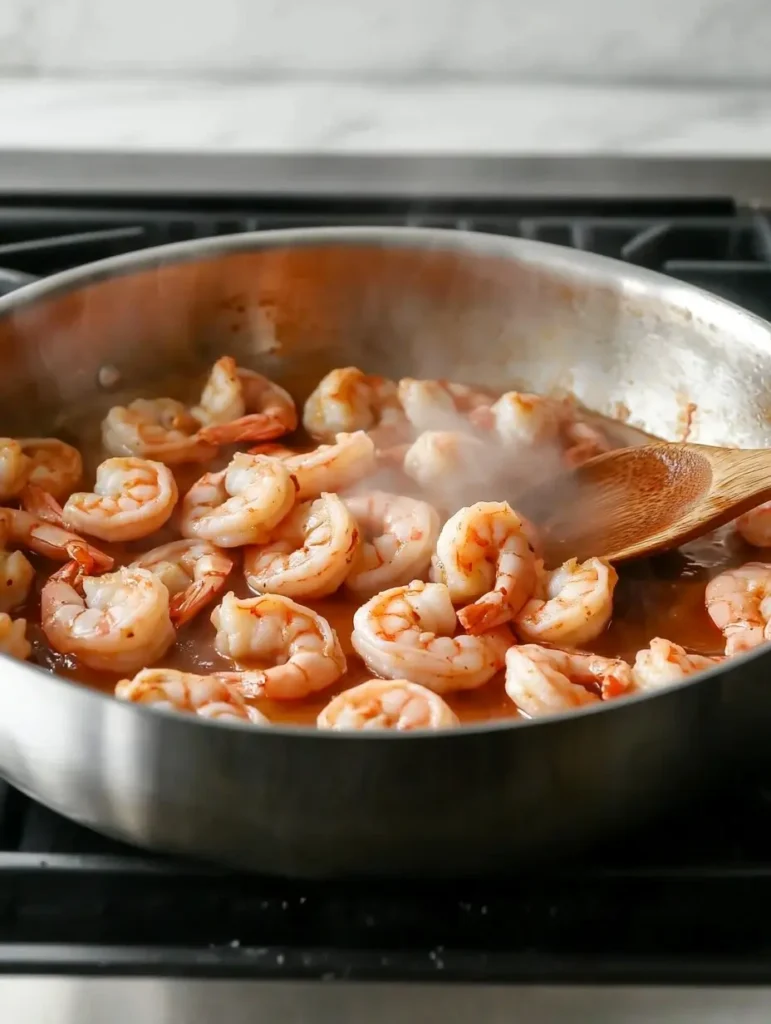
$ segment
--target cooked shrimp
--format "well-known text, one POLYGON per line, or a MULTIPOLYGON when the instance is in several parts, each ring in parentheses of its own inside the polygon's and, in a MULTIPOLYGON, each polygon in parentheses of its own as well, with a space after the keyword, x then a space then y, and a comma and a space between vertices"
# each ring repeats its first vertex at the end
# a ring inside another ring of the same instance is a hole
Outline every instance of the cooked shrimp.
POLYGON ((175 640, 175 631, 169 615, 169 593, 161 581, 147 569, 122 569, 96 578, 85 574, 82 566, 73 560, 48 579, 41 593, 41 623, 49 644, 60 653, 74 655, 85 665, 97 670, 118 673, 132 673, 162 657, 175 640))
POLYGON ((569 422, 563 431, 563 442, 566 446, 563 455, 564 462, 570 467, 577 467, 592 458, 611 450, 612 446, 605 435, 598 429, 581 420, 577 419, 569 422))
POLYGON ((379 491, 344 498, 345 504, 355 519, 363 538, 346 581, 346 587, 357 595, 371 595, 390 587, 402 585, 421 577, 428 569, 439 532, 440 522, 436 510, 426 502, 379 491))
POLYGON ((55 438, 23 438, 18 441, 24 453, 30 461, 27 481, 52 495, 58 500, 62 500, 69 496, 81 480, 83 472, 82 458, 78 450, 72 446, 55 438))
POLYGON ((222 720, 242 720, 261 725, 269 724, 267 718, 255 708, 248 706, 240 695, 236 687, 221 680, 215 675, 199 675, 166 668, 148 668, 140 671, 131 679, 125 679, 116 684, 114 693, 117 699, 151 706, 157 710, 192 713, 204 718, 222 720))
POLYGON ((501 443, 510 448, 532 447, 553 441, 557 438, 562 419, 559 404, 543 396, 523 392, 511 391, 505 393, 490 406, 481 406, 471 413, 472 424, 483 429, 494 430, 501 443))
POLYGON ((350 433, 361 430, 376 434, 379 442, 383 444, 390 434, 399 432, 407 422, 399 401, 395 382, 381 376, 365 374, 355 366, 332 370, 321 381, 306 401, 302 422, 310 435, 324 441, 334 440, 338 433, 350 433))
POLYGON ((210 461, 217 453, 216 446, 203 440, 199 435, 201 424, 183 403, 169 398, 138 399, 125 406, 116 406, 111 409, 102 423, 102 443, 109 454, 117 456, 132 456, 156 460, 169 465, 210 461))
POLYGON ((214 473, 206 473, 189 490, 181 504, 180 529, 184 537, 208 540, 224 548, 228 548, 265 542, 274 528, 291 510, 295 502, 296 483, 283 461, 268 457, 237 453, 225 469, 214 473))
POLYGON ((24 487, 27 481, 31 467, 31 461, 23 451, 21 444, 16 440, 9 438, 0 438, 0 500, 5 501, 17 497, 24 487))
POLYGON ((378 594, 357 610, 354 616, 352 645, 372 673, 391 679, 407 679, 425 686, 437 693, 476 688, 488 682, 504 665, 505 652, 514 639, 505 627, 494 629, 482 636, 455 635, 457 622, 449 591, 444 584, 414 581, 408 585, 390 589, 378 594))
POLYGON ((432 564, 432 579, 447 585, 454 605, 467 604, 457 616, 463 625, 472 635, 482 633, 509 620, 519 611, 534 592, 537 580, 535 554, 524 530, 522 520, 506 502, 478 502, 472 506, 462 509, 447 521, 440 534, 432 564))
POLYGON ((133 457, 129 458, 111 458, 98 465, 93 492, 76 492, 70 496, 63 507, 61 517, 63 525, 110 542, 123 542, 145 537, 161 528, 169 519, 177 502, 178 491, 175 479, 170 469, 161 463, 133 457))
POLYGON ((527 641, 573 646, 584 644, 596 638, 607 626, 612 614, 614 590, 618 579, 617 573, 609 563, 596 557, 579 564, 576 559, 570 559, 558 569, 545 575, 540 582, 540 592, 526 603, 514 620, 515 630, 520 637, 527 641))
POLYGON ((407 418, 416 430, 424 431, 441 430, 462 432, 470 428, 469 415, 482 407, 489 407, 494 399, 488 394, 468 386, 445 380, 418 380, 404 377, 398 384, 398 398, 407 418))
POLYGON ((7 612, 19 607, 26 601, 35 576, 35 572, 32 566, 23 554, 17 551, 10 552, 4 549, 11 535, 10 520, 0 516, 0 612, 7 612))
POLYGON ((323 492, 336 492, 367 476, 375 468, 375 444, 363 430, 349 434, 339 433, 334 444, 319 446, 309 453, 297 453, 283 447, 269 446, 254 448, 251 452, 280 459, 298 483, 297 500, 317 497, 323 492))
POLYGON ((82 563, 87 561, 90 565, 103 571, 111 568, 114 562, 112 558, 91 545, 78 535, 23 509, 13 509, 1 508, 0 513, 0 520, 6 524, 7 542, 12 545, 23 547, 55 561, 66 561, 74 559, 82 563))
POLYGON ((751 562, 740 567, 728 570, 712 579, 706 587, 705 598, 707 612, 726 639, 725 653, 730 656, 751 649, 771 639, 771 564, 751 562))
POLYGON ((638 652, 632 669, 635 683, 639 690, 654 690, 683 681, 690 676, 722 662, 724 657, 710 657, 686 652, 684 648, 666 639, 654 638, 650 643, 649 647, 638 652))
POLYGON ((13 620, 7 613, 0 613, 0 652, 20 660, 26 660, 30 655, 32 648, 26 637, 26 620, 22 618, 13 620))
POLYGON ((422 686, 404 679, 392 680, 371 679, 339 694, 322 710, 317 719, 317 728, 341 731, 364 730, 381 730, 410 731, 422 729, 452 728, 459 724, 458 718, 442 698, 436 693, 422 686))
POLYGON ((262 670, 252 669, 231 673, 218 673, 218 677, 236 684, 243 695, 249 698, 261 696, 276 700, 300 699, 328 687, 338 680, 346 671, 346 660, 335 631, 322 616, 286 597, 268 594, 249 599, 238 599, 231 591, 212 613, 211 619, 217 631, 214 643, 219 654, 242 663, 246 660, 257 660, 262 663, 273 662, 272 666, 262 670))
POLYGON ((765 502, 739 517, 735 522, 735 528, 745 542, 755 547, 771 547, 771 502, 765 502))
POLYGON ((621 659, 611 659, 592 654, 567 652, 557 649, 528 644, 509 648, 506 657, 506 678, 505 687, 507 694, 523 714, 530 718, 557 713, 621 695, 633 686, 632 668, 621 659), (600 692, 593 692, 586 686, 591 686, 600 692))
POLYGON ((207 541, 199 540, 182 540, 156 547, 133 562, 129 567, 150 570, 166 587, 170 596, 170 618, 177 628, 185 624, 222 591, 233 568, 233 559, 226 553, 207 541))
POLYGON ((232 357, 222 357, 216 364, 202 398, 202 404, 193 411, 199 417, 203 416, 206 424, 198 434, 203 441, 218 444, 232 444, 245 441, 267 441, 293 431, 297 426, 297 413, 293 399, 285 389, 254 371, 238 367, 232 357))
POLYGON ((488 482, 495 464, 483 441, 473 436, 451 431, 424 431, 412 444, 404 450, 402 455, 404 472, 420 486, 423 491, 442 503, 456 507, 478 492, 479 487, 488 482))
POLYGON ((244 552, 244 573, 250 589, 257 593, 272 593, 294 598, 320 598, 336 591, 345 579, 358 547, 359 535, 355 519, 338 496, 324 492, 318 499, 298 504, 284 520, 274 529, 265 545, 247 548, 244 552))

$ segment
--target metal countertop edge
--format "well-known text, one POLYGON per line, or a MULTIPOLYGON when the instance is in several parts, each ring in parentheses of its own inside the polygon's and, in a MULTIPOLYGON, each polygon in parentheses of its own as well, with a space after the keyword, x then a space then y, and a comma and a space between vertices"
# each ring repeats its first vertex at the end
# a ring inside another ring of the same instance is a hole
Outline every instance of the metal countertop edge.
POLYGON ((702 157, 675 158, 607 155, 495 155, 475 156, 447 154, 360 155, 305 153, 239 153, 25 150, 0 150, 0 191, 25 193, 50 192, 81 194, 107 193, 181 195, 220 193, 224 195, 255 194, 354 196, 477 196, 639 198, 650 197, 730 197, 745 205, 771 205, 771 156, 733 159, 702 157))
POLYGON ((641 1024, 645 1022, 688 1024, 757 1024, 768 1019, 769 988, 673 988, 545 986, 383 985, 376 984, 211 982, 188 979, 88 979, 48 977, 0 979, 0 1017, 7 1022, 44 1021, 48 1024, 136 1024, 140 1019, 162 1024, 166 1022, 248 1024, 328 1024, 425 1024, 440 1020, 445 1024, 553 1024, 564 1021, 574 1024, 641 1024))

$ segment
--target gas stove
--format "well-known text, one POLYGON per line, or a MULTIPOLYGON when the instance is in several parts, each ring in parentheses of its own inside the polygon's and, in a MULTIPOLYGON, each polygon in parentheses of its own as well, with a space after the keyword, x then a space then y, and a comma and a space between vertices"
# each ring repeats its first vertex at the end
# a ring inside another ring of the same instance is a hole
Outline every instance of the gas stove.
MULTIPOLYGON (((228 1019, 345 1020, 549 1020, 755 1020, 771 989, 771 780, 727 778, 725 792, 576 862, 542 865, 505 882, 480 879, 452 884, 304 882, 249 876, 148 854, 114 843, 59 817, 0 782, 0 1018, 61 1021, 206 1020, 227 1012, 228 1019)), ((704 287, 771 319, 771 220, 761 211, 723 200, 536 201, 507 198, 461 199, 198 198, 55 197, 0 195, 0 292, 89 261, 171 241, 272 228, 350 224, 405 224, 489 232, 555 242, 620 258, 704 287)))

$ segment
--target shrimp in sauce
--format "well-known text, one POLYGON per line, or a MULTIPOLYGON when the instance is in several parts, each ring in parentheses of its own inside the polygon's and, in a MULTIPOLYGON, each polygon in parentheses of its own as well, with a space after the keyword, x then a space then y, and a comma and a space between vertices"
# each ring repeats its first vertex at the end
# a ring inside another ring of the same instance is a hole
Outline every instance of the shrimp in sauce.
POLYGON ((127 406, 116 406, 111 409, 102 423, 102 443, 108 453, 115 456, 133 456, 162 462, 168 465, 208 462, 217 454, 217 446, 200 438, 201 424, 184 404, 171 398, 136 399, 127 406))
POLYGON ((448 588, 443 584, 414 581, 407 586, 392 588, 373 597, 355 613, 352 645, 372 673, 391 679, 407 679, 427 687, 438 694, 481 687, 503 668, 506 650, 513 642, 513 637, 505 627, 490 630, 484 636, 456 635, 457 619, 448 588))
POLYGON ((472 634, 482 633, 512 619, 534 592, 537 580, 535 555, 520 518, 506 502, 478 502, 472 506, 462 509, 446 522, 438 538, 431 574, 433 580, 447 585, 454 605, 465 605, 458 617, 465 629, 472 634))
POLYGON ((765 502, 739 517, 735 522, 735 528, 743 540, 748 544, 755 547, 771 547, 771 502, 765 502))
POLYGON ((80 483, 83 473, 83 462, 79 451, 72 446, 55 438, 21 438, 19 443, 25 456, 29 459, 28 483, 50 494, 58 501, 66 499, 80 483))
POLYGON ((396 382, 381 376, 365 374, 355 366, 332 370, 320 382, 306 401, 303 414, 303 425, 311 436, 322 441, 333 441, 338 434, 367 431, 380 448, 388 442, 395 443, 395 439, 404 432, 407 421, 398 398, 396 382))
POLYGON ((353 593, 359 595, 372 595, 387 588, 405 584, 424 575, 428 569, 439 532, 440 521, 436 510, 426 502, 417 499, 377 491, 344 497, 346 507, 356 520, 363 539, 346 580, 346 587, 353 593))
POLYGON ((595 639, 604 631, 612 615, 614 590, 618 579, 617 573, 609 563, 596 557, 579 564, 576 559, 570 559, 558 569, 542 576, 538 595, 527 602, 514 620, 515 631, 524 641, 574 646, 585 644, 595 639))
POLYGON ((318 499, 298 504, 274 530, 264 545, 246 548, 244 552, 244 573, 250 589, 256 593, 272 593, 294 598, 320 598, 335 592, 346 578, 359 545, 359 534, 355 520, 338 495, 323 493, 318 499))
POLYGON ((281 461, 296 482, 298 501, 318 497, 321 493, 339 491, 364 478, 374 470, 376 462, 374 441, 364 432, 358 431, 350 434, 338 434, 334 444, 321 445, 309 453, 298 453, 273 445, 251 449, 250 453, 261 454, 281 461))
POLYGON ((709 657, 697 654, 689 653, 681 646, 668 640, 658 637, 651 640, 649 647, 638 652, 632 668, 634 679, 637 689, 646 691, 660 689, 684 681, 691 676, 714 666, 724 661, 724 657, 709 657))
POLYGON ((158 710, 195 714, 206 719, 227 720, 238 720, 260 725, 269 725, 267 718, 255 708, 246 704, 236 687, 223 681, 215 675, 200 675, 167 668, 151 668, 141 670, 131 679, 125 679, 116 684, 114 694, 120 700, 142 704, 158 710))
POLYGON ((444 380, 422 380, 403 378, 398 385, 398 398, 406 416, 416 431, 451 431, 464 432, 471 429, 470 415, 480 409, 490 407, 494 399, 490 394, 462 384, 444 380))
POLYGON ((7 501, 16 497, 20 494, 27 482, 32 462, 24 452, 21 445, 17 440, 10 438, 0 438, 0 501, 7 501))
POLYGON ((53 574, 43 587, 41 598, 41 624, 50 646, 63 654, 75 655, 85 666, 104 672, 132 673, 160 659, 174 642, 176 634, 169 613, 169 593, 161 581, 146 569, 122 569, 97 577, 88 576, 79 562, 71 561, 53 574))
POLYGON ((237 453, 226 468, 218 472, 204 474, 190 489, 181 502, 180 529, 183 537, 207 540, 223 548, 229 548, 266 542, 272 531, 294 507, 296 495, 296 483, 283 461, 265 456, 237 453))
POLYGON ((214 643, 217 652, 243 666, 247 662, 260 662, 265 667, 261 669, 245 667, 235 672, 218 673, 218 677, 237 686, 241 694, 247 698, 263 697, 278 701, 301 699, 332 685, 347 671, 346 659, 335 631, 322 616, 284 596, 269 594, 240 600, 232 592, 225 595, 221 603, 212 613, 211 620, 217 631, 214 643))
POLYGON ((79 535, 24 509, 0 508, 0 520, 4 525, 2 529, 7 545, 22 547, 55 561, 65 562, 72 559, 88 564, 101 571, 111 569, 114 559, 88 543, 79 535))
POLYGON ((453 728, 459 724, 457 717, 439 694, 415 683, 402 679, 391 680, 371 679, 339 694, 322 710, 317 719, 317 725, 319 729, 342 731, 377 730, 410 731, 429 729, 453 728))
POLYGON ((506 693, 523 715, 532 718, 558 713, 621 695, 634 686, 631 666, 620 659, 603 658, 598 655, 566 651, 529 644, 511 647, 506 654, 506 693))
POLYGON ((10 520, 0 517, 0 613, 7 613, 20 606, 26 601, 35 577, 35 570, 26 557, 20 551, 7 551, 5 546, 10 536, 10 520))
POLYGON ((138 458, 116 458, 103 461, 97 469, 93 492, 78 492, 69 496, 62 510, 61 519, 64 526, 113 543, 130 541, 145 537, 159 530, 171 517, 178 498, 177 484, 171 470, 162 463, 138 458))
POLYGON ((708 614, 726 639, 725 653, 729 656, 749 650, 771 639, 771 564, 751 562, 736 568, 727 570, 711 580, 706 587, 705 602, 708 614))
POLYGON ((26 637, 26 620, 22 618, 13 619, 3 611, 0 615, 0 652, 20 660, 28 659, 32 650, 31 646, 26 637))
POLYGON ((222 357, 215 366, 202 398, 202 404, 194 410, 194 415, 206 422, 198 435, 201 440, 219 445, 250 441, 268 441, 294 431, 297 426, 297 414, 294 401, 287 391, 257 372, 239 367, 231 357, 222 357))
POLYGON ((234 565, 233 558, 226 552, 206 541, 196 539, 176 541, 154 548, 130 564, 129 569, 145 569, 150 571, 164 584, 170 595, 170 617, 175 627, 180 627, 192 619, 223 590, 234 565))

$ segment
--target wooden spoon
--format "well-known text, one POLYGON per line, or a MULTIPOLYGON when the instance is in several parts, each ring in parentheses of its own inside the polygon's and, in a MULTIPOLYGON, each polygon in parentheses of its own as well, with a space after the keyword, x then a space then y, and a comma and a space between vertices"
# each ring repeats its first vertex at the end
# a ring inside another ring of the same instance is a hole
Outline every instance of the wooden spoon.
POLYGON ((727 522, 771 498, 771 450, 731 449, 684 443, 661 442, 617 450, 598 456, 525 497, 524 508, 543 528, 547 565, 556 565, 570 557, 584 559, 596 555, 618 562, 672 549, 727 522))

